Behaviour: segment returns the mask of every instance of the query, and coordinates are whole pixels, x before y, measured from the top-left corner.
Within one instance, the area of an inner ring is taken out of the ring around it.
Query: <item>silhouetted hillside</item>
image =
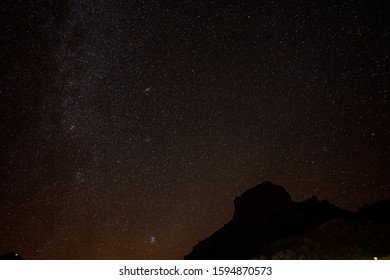
[[[215,233],[197,244],[184,259],[325,259],[371,259],[375,257],[381,258],[390,254],[390,225],[389,221],[390,205],[390,200],[377,202],[373,205],[366,205],[356,213],[345,211],[333,205],[326,200],[320,201],[314,196],[306,201],[299,203],[292,201],[290,195],[283,187],[274,185],[270,182],[265,182],[245,192],[234,200],[235,209],[232,220]]]
[[[10,252],[0,256],[0,260],[25,260],[24,258],[13,252]]]

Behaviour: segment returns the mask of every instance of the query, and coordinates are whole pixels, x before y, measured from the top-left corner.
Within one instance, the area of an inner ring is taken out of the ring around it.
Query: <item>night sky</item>
[[[2,0],[0,6],[0,253],[14,251],[29,259],[181,259],[199,242],[232,218],[234,197],[265,180],[283,185],[297,202],[315,195],[347,210],[356,210],[362,205],[390,197],[390,10],[385,1],[248,1],[173,1],[121,1],[117,0],[29,1]]]

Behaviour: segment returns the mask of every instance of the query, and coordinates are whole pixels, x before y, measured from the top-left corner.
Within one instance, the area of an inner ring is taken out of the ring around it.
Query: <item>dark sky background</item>
[[[233,198],[265,179],[283,185],[297,202],[315,195],[348,210],[357,210],[359,206],[390,197],[390,38],[389,25],[390,11],[385,1],[231,1],[229,5],[224,1],[121,1],[117,0],[29,1],[2,0],[0,6],[0,75],[0,253],[15,251],[29,259],[181,259],[197,243],[229,221],[233,212]]]

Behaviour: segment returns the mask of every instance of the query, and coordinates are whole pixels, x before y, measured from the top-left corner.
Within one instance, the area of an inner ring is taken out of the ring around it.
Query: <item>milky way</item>
[[[216,1],[180,1],[171,5],[160,1],[64,1],[60,4],[37,1],[1,1],[0,141],[1,153],[0,226],[0,252],[15,251],[29,259],[180,259],[197,243],[229,220],[233,212],[233,198],[265,179],[283,185],[297,202],[315,195],[346,209],[355,210],[361,205],[390,197],[390,124],[389,63],[390,38],[388,20],[390,12],[384,1],[322,1],[318,3],[301,3],[297,1],[241,1],[228,4]]]

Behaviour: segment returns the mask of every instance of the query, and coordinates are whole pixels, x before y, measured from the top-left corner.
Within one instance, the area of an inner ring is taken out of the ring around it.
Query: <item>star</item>
[[[152,235],[148,237],[148,243],[154,245],[157,243],[157,240],[155,236]]]
[[[152,86],[148,86],[150,87],[145,88],[144,93],[146,93],[152,90]]]

